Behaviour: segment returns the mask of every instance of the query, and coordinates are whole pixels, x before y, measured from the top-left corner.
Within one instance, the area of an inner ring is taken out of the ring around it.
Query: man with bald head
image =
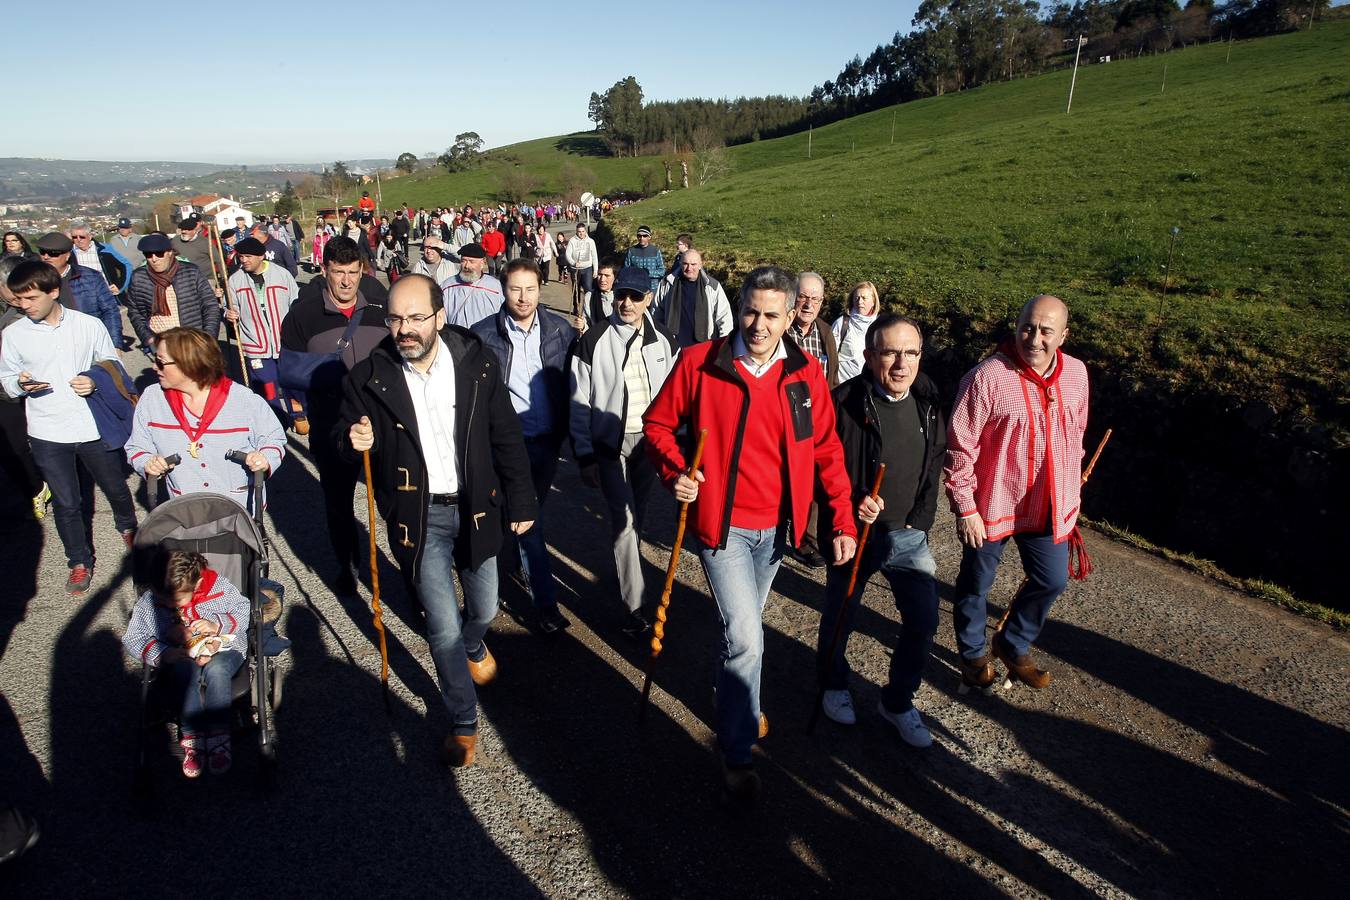
[[[722,284],[704,270],[701,251],[692,248],[685,252],[680,273],[672,279],[660,279],[652,305],[654,319],[675,335],[681,348],[730,335],[735,327],[731,305]]]
[[[950,420],[944,477],[964,553],[955,587],[954,622],[964,688],[989,688],[996,673],[985,638],[987,596],[1009,537],[1017,542],[1028,584],[1015,596],[1006,625],[992,637],[992,653],[1007,667],[1008,677],[1038,690],[1050,684],[1051,674],[1034,665],[1029,651],[1068,580],[1069,539],[1079,514],[1080,471],[1089,403],[1089,388],[1085,364],[1060,350],[1068,332],[1068,308],[1059,298],[1043,294],[1026,303],[1019,316],[1015,333],[962,378]]]

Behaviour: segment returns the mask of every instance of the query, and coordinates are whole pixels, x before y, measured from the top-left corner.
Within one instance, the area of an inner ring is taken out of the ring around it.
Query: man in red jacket
[[[817,477],[838,524],[830,547],[836,566],[850,561],[856,549],[856,530],[850,504],[851,488],[835,426],[835,412],[820,364],[783,337],[793,315],[797,290],[791,274],[768,265],[749,272],[741,288],[738,330],[729,336],[686,348],[644,417],[648,453],[659,476],[681,502],[691,502],[700,558],[724,624],[723,648],[717,682],[716,732],[723,759],[724,787],[734,800],[753,801],[760,785],[751,760],[753,745],[768,731],[759,700],[763,645],[762,611],[784,551],[802,541]],[[687,449],[676,432],[686,425],[691,438],[706,427],[708,434],[700,470],[687,477]]]

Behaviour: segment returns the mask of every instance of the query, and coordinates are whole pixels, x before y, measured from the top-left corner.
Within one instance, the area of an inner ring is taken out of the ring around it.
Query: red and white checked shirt
[[[1043,531],[1048,516],[1052,516],[1054,542],[1065,541],[1074,528],[1079,511],[1083,438],[1088,419],[1089,385],[1084,363],[1058,351],[1058,377],[1044,389],[1018,368],[1002,351],[982,361],[962,378],[950,420],[944,480],[953,511],[959,518],[978,512],[983,519],[987,540],[998,540],[1020,532]]]

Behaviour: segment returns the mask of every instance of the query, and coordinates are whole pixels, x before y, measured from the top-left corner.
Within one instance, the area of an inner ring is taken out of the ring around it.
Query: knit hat
[[[645,225],[640,225],[637,230],[637,234],[639,237],[644,236],[650,237],[652,233],[651,229]]]

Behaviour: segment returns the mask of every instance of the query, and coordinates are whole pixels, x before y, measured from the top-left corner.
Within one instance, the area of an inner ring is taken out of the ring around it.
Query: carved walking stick
[[[849,581],[834,628],[828,655],[825,662],[825,668],[818,673],[820,682],[816,696],[814,706],[807,727],[807,734],[812,734],[818,721],[825,692],[826,676],[829,667],[833,664],[851,600],[855,591],[864,549],[873,523],[865,523],[857,545]],[[877,500],[887,467],[885,463],[880,463],[869,495],[872,500]]]
[[[651,641],[651,651],[646,668],[639,712],[639,723],[645,721],[655,661],[662,651],[662,640],[665,636],[664,627],[676,575],[678,562],[686,529],[689,500],[680,504],[677,529],[660,602],[656,610]],[[702,428],[693,457],[685,473],[690,479],[699,468],[709,430]]]
[[[390,712],[389,687],[389,668],[386,635],[382,619],[376,538],[375,505],[372,483],[372,473],[370,451],[366,450],[362,454],[367,497],[373,620],[374,627],[377,632],[381,659],[381,683],[386,712]]]

